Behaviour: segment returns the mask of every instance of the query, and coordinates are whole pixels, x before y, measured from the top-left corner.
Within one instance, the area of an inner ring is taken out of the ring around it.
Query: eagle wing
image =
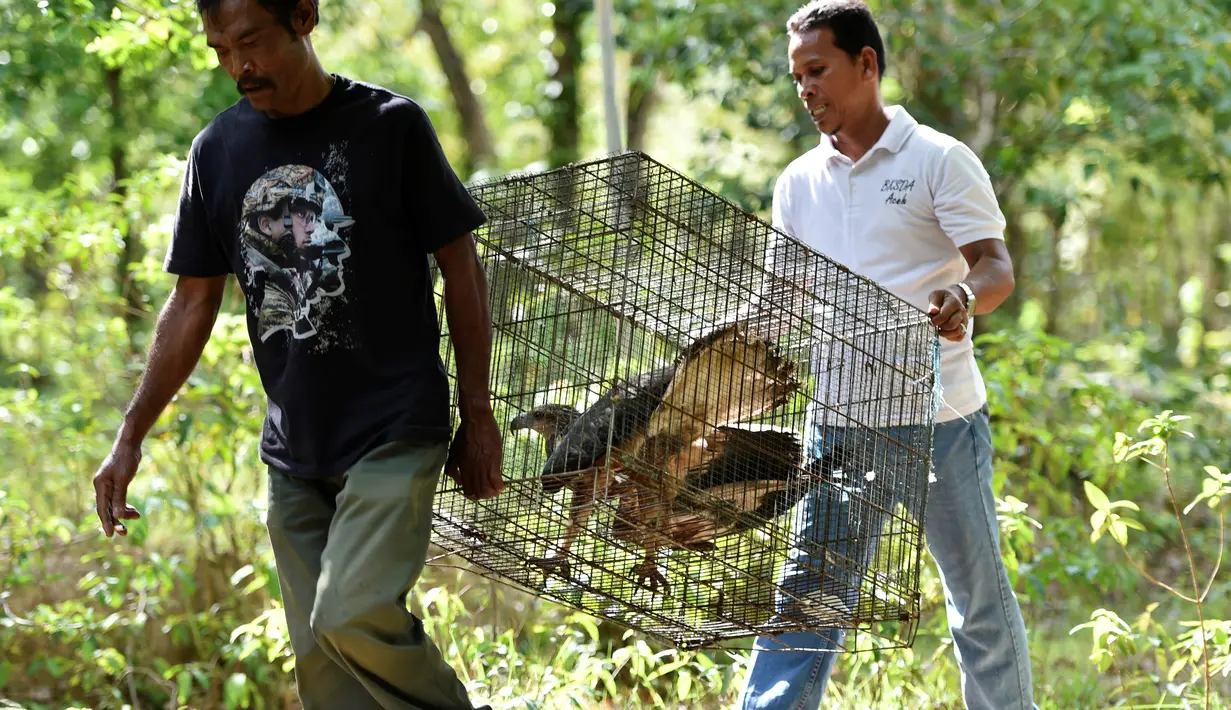
[[[688,473],[678,496],[667,507],[657,536],[670,541],[669,547],[677,549],[710,549],[717,538],[765,526],[770,520],[789,512],[814,485],[805,480],[829,481],[831,473],[845,461],[849,462],[851,452],[845,447],[836,447],[809,467],[804,464],[804,449],[800,437],[793,431],[769,427],[722,426],[709,439],[710,460]]]
[[[679,358],[674,375],[642,434],[623,448],[637,459],[624,465],[635,470],[641,463],[663,479],[666,498],[670,499],[687,472],[705,464],[714,454],[705,441],[718,427],[757,416],[785,403],[800,386],[794,363],[780,356],[771,343],[748,333],[741,324],[735,323],[718,329],[694,342]]]
[[[803,446],[798,434],[790,430],[766,427],[720,426],[707,440],[710,457],[706,465],[689,472],[679,500],[680,505],[713,522],[713,536],[718,537],[761,526],[794,506],[807,490],[803,484]]]
[[[646,429],[652,414],[658,406],[675,370],[674,366],[668,366],[615,384],[609,391],[572,423],[560,438],[542,469],[543,485],[549,494],[559,490],[577,472],[599,465],[606,455],[609,438],[613,449]]]

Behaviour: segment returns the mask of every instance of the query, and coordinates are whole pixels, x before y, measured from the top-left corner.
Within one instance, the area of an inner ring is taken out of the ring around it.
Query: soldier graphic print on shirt
[[[448,162],[426,111],[413,101],[382,88],[336,75],[328,98],[303,114],[273,118],[254,109],[244,98],[220,114],[191,142],[164,269],[181,277],[223,279],[233,273],[244,297],[243,320],[252,345],[244,358],[256,367],[268,398],[259,448],[262,462],[291,475],[322,479],[340,475],[374,447],[394,441],[447,442],[455,435],[450,413],[451,387],[442,347],[443,308],[435,298],[432,255],[484,225],[486,217]]]
[[[296,340],[310,339],[320,333],[332,299],[338,298],[345,291],[344,262],[350,254],[349,244],[342,236],[354,222],[344,212],[333,188],[323,174],[307,165],[285,165],[267,172],[251,185],[244,198],[240,228],[240,246],[253,309],[257,313],[258,335],[262,342],[281,331],[286,331]]]

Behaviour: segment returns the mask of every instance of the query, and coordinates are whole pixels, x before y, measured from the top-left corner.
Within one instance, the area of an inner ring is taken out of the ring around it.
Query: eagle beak
[[[510,431],[515,431],[528,428],[530,427],[529,416],[527,413],[521,413],[512,419],[509,426]]]

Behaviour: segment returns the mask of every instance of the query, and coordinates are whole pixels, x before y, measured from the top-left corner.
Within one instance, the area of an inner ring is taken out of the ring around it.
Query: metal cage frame
[[[866,635],[878,649],[909,646],[918,628],[923,531],[939,373],[939,340],[925,313],[695,181],[636,150],[547,170],[507,175],[467,186],[489,220],[474,235],[487,274],[494,332],[491,389],[498,423],[510,425],[504,432],[505,493],[486,501],[467,501],[456,482],[442,475],[434,506],[433,544],[472,563],[478,574],[686,649],[719,648],[741,639],[825,628],[847,629],[847,642],[836,648],[809,634],[779,638],[783,650],[858,651]],[[443,359],[451,379],[456,378],[440,277],[433,265]],[[707,379],[724,373],[742,384],[723,389]],[[582,443],[590,454],[571,463]]]

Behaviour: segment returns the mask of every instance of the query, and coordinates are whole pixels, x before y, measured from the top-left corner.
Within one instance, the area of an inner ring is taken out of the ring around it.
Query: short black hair
[[[887,66],[884,45],[879,30],[870,10],[862,0],[812,0],[795,12],[787,23],[788,34],[799,35],[828,27],[833,34],[835,45],[855,60],[865,47],[871,47],[876,54],[879,78],[883,79]]]
[[[272,13],[280,24],[293,33],[292,15],[299,4],[300,0],[258,0],[260,4]],[[203,18],[208,14],[213,14],[222,0],[197,0],[197,7],[199,15]],[[319,23],[319,0],[312,0],[314,19]]]

